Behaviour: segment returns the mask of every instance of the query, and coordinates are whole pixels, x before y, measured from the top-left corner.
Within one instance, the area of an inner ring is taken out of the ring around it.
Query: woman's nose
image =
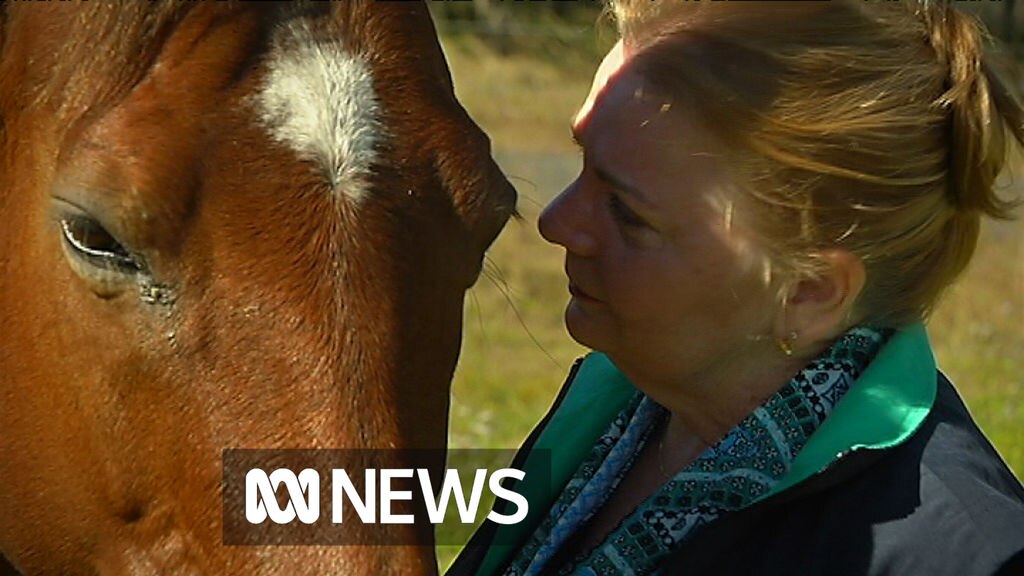
[[[562,246],[569,252],[582,256],[592,255],[596,250],[597,242],[592,230],[593,222],[592,211],[582,196],[579,178],[551,201],[541,214],[538,221],[538,228],[541,236],[551,243]]]

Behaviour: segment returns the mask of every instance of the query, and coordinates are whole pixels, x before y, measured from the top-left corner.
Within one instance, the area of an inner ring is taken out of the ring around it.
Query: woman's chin
[[[589,348],[600,351],[604,342],[600,336],[602,332],[592,312],[584,307],[576,298],[572,298],[567,306],[564,318],[567,331],[572,338],[578,343]]]

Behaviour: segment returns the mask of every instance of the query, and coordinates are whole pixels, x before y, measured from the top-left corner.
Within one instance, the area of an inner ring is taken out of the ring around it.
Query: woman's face
[[[565,265],[571,297],[565,316],[568,331],[578,342],[608,354],[620,369],[658,400],[657,390],[681,379],[705,378],[710,382],[726,377],[739,358],[749,358],[756,334],[771,334],[771,297],[762,280],[763,270],[740,231],[731,226],[727,174],[714,152],[713,141],[687,118],[686,111],[657,94],[640,75],[623,65],[621,48],[616,46],[603,63],[587,101],[574,121],[573,130],[584,156],[584,166],[577,179],[546,208],[538,222],[542,236],[566,249]]]

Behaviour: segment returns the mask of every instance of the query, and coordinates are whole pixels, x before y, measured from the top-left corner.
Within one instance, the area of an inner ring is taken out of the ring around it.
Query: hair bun
[[[994,189],[994,183],[1005,162],[1006,150],[1005,130],[1009,129],[1018,142],[1024,140],[1024,123],[1015,100],[996,75],[992,74],[984,58],[984,43],[989,39],[978,19],[950,7],[945,3],[924,1],[917,6],[926,27],[927,41],[933,48],[939,61],[946,69],[945,91],[935,100],[934,105],[947,110],[948,126],[948,149],[947,192],[950,203],[957,211],[976,215],[984,213],[996,217],[1007,217],[1016,203],[1000,199]]]

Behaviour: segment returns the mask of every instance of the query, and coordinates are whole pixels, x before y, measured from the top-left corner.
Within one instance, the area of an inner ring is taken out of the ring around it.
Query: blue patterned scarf
[[[787,471],[798,453],[880,349],[892,332],[863,327],[851,329],[715,444],[645,500],[594,548],[549,567],[558,552],[606,501],[632,465],[653,429],[667,416],[667,411],[639,391],[592,448],[551,508],[550,511],[504,572],[505,576],[533,576],[543,574],[625,575],[638,576],[654,573],[661,562],[689,537],[724,513],[745,508],[770,492]]]

